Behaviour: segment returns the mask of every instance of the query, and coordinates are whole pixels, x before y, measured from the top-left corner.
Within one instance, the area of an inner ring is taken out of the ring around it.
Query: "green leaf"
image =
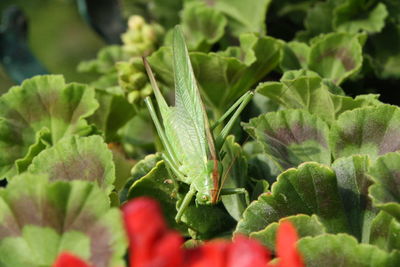
[[[31,159],[35,154],[48,145],[57,143],[61,138],[75,134],[82,135],[88,134],[92,129],[88,125],[85,119],[94,113],[98,106],[93,89],[87,86],[78,84],[66,84],[62,76],[54,75],[38,76],[24,81],[21,86],[16,86],[12,88],[5,94],[0,97],[0,109],[2,114],[0,120],[0,177],[8,177],[16,171],[15,161],[30,155],[27,159]],[[29,160],[21,165],[19,171],[23,171],[29,164]],[[43,131],[47,132],[48,138],[43,139],[37,136],[44,133]],[[39,145],[42,141],[47,145]]]
[[[270,4],[271,0],[253,0],[249,2],[244,1],[240,0],[202,0],[212,8],[218,10],[227,15],[229,22],[228,27],[230,31],[234,36],[238,36],[243,33],[253,32],[263,34],[266,32],[265,25],[265,19],[269,4]]]
[[[240,46],[244,54],[243,61],[247,66],[241,77],[235,77],[236,79],[235,83],[229,91],[228,89],[223,98],[225,105],[228,105],[241,96],[270,72],[278,66],[283,42],[274,38],[265,36],[261,37],[258,37],[254,34],[242,34],[240,37]]]
[[[345,234],[332,235],[328,234],[326,234],[313,237],[306,237],[298,241],[297,245],[304,260],[306,266],[314,267],[325,266],[329,267],[344,266],[364,267],[373,266],[390,266],[394,267],[399,265],[400,261],[400,253],[398,252],[388,253],[374,246],[366,244],[358,244],[355,238]]]
[[[331,165],[336,174],[339,193],[344,204],[344,210],[346,214],[348,224],[350,228],[350,233],[360,241],[364,242],[368,242],[370,229],[372,221],[377,212],[373,209],[371,201],[368,196],[368,188],[372,183],[369,179],[367,174],[368,168],[370,164],[368,156],[361,155],[352,156],[338,159]]]
[[[247,178],[247,161],[243,154],[241,146],[237,143],[235,143],[235,139],[232,135],[227,137],[222,148],[222,153],[226,153],[222,160],[222,164],[224,171],[221,183],[223,188],[244,188],[246,184]],[[243,212],[247,206],[245,198],[243,194],[235,194],[233,195],[226,195],[221,197],[223,203],[228,212],[235,220],[239,221]]]
[[[243,214],[243,219],[239,221],[235,231],[237,233],[249,234],[253,232],[262,230],[271,223],[276,222],[280,219],[291,215],[295,215],[300,213],[309,215],[316,214],[321,222],[326,228],[328,232],[346,232],[348,227],[340,198],[339,196],[335,174],[329,167],[321,164],[311,162],[302,164],[296,169],[292,168],[279,175],[276,182],[272,185],[271,192],[267,192],[263,194],[255,201],[250,204]]]
[[[399,107],[387,105],[380,105],[375,107],[366,107],[348,111],[340,115],[337,121],[332,125],[330,135],[330,147],[335,158],[345,157],[356,154],[367,154],[374,160],[380,155],[400,149],[400,131],[398,126],[400,122],[400,112]]]
[[[169,225],[175,228],[179,227],[174,219],[177,212],[175,207],[178,199],[177,184],[170,175],[163,161],[159,161],[151,170],[142,177],[134,182],[129,189],[128,195],[128,199],[132,199],[141,196],[146,196],[151,197],[159,202],[162,208],[165,217]],[[153,154],[152,158],[151,156],[140,162],[141,166],[135,167],[137,173],[142,168],[144,172],[148,168],[155,158]]]
[[[271,112],[252,119],[247,123],[243,124],[244,129],[261,144],[265,151],[274,161],[280,165],[283,170],[296,166],[306,161],[314,161],[326,164],[331,164],[331,158],[330,151],[328,144],[329,129],[326,123],[322,119],[303,110],[283,110],[276,112]]]
[[[282,53],[282,57],[280,62],[280,66],[283,71],[293,70],[300,69],[307,69],[309,53],[310,53],[310,48],[307,44],[299,42],[293,41],[288,43],[287,43],[283,46]]]
[[[385,24],[385,20],[388,14],[385,4],[381,3],[374,5],[369,2],[365,0],[346,0],[334,10],[333,24],[336,31],[347,32],[352,33],[356,33],[360,31],[365,31],[369,33],[375,33],[380,32],[383,28]]]
[[[372,222],[369,243],[375,245],[381,249],[385,250],[389,252],[396,250],[400,250],[400,239],[398,238],[400,234],[400,224],[394,217],[383,211],[381,211],[374,219]]]
[[[399,169],[400,159],[400,152],[393,152],[377,158],[376,162],[370,168],[369,172],[374,183],[369,189],[370,196],[372,197],[373,203],[376,206],[382,209],[400,221],[400,173]]]
[[[266,154],[263,152],[263,148],[255,141],[249,141],[244,144],[243,149],[245,153],[248,162],[249,176],[255,179],[268,181],[271,184],[276,181],[276,177],[281,173],[280,167]]]
[[[131,178],[127,180],[124,186],[119,195],[120,195],[120,199],[121,203],[122,203],[128,200],[128,197],[129,191],[135,181],[136,181],[147,175],[156,165],[158,162],[162,160],[161,155],[162,154],[157,153],[156,154],[152,154],[146,155],[143,159],[139,161],[132,167],[131,172]]]
[[[81,62],[78,66],[78,72],[91,72],[99,74],[104,74],[116,71],[115,68],[115,62],[126,60],[127,58],[123,51],[122,46],[112,45],[113,46],[108,46],[100,50],[98,54],[96,59]]]
[[[276,247],[276,236],[277,230],[281,222],[287,221],[291,222],[296,229],[299,238],[310,236],[315,236],[323,234],[326,232],[325,228],[318,219],[318,217],[314,215],[310,216],[302,214],[298,215],[286,217],[276,222],[270,224],[264,229],[260,231],[251,233],[249,237],[259,240],[262,244],[270,249],[270,250],[275,251]]]
[[[108,142],[112,141],[116,141],[117,137],[117,131],[122,127],[135,115],[135,111],[133,106],[128,102],[123,91],[118,87],[112,87],[114,88],[102,89],[96,89],[96,98],[99,103],[99,107],[96,111],[92,116],[88,118],[88,121],[96,125],[96,127],[104,133],[105,139]]]
[[[305,109],[311,113],[319,116],[330,124],[344,111],[370,105],[378,105],[380,102],[376,99],[378,95],[358,95],[355,99],[337,94],[341,89],[332,90],[332,85],[322,79],[315,73],[311,71],[299,70],[301,71],[289,71],[284,74],[279,82],[268,82],[262,83],[256,88],[256,92],[267,97],[283,106],[287,108]]]
[[[60,181],[52,183],[48,183],[47,179],[40,175],[24,174],[14,178],[5,189],[0,190],[0,209],[2,215],[0,219],[0,265],[14,267],[35,266],[51,266],[58,254],[64,251],[68,251],[86,260],[95,266],[124,266],[123,258],[126,247],[125,233],[122,224],[120,212],[116,209],[110,209],[108,196],[94,184],[83,181],[76,181],[68,182]]]
[[[388,22],[386,26],[381,33],[373,35],[368,39],[368,51],[374,60],[372,65],[375,71],[376,75],[382,79],[394,78],[398,79],[400,76],[400,53],[398,48],[400,45],[400,25],[398,24]]]
[[[333,15],[333,11],[335,7],[335,0],[329,0],[327,1],[314,3],[316,4],[308,10],[304,23],[306,30],[297,32],[297,38],[301,41],[307,41],[313,37],[323,33],[333,32],[332,23]]]
[[[187,45],[189,50],[200,51],[208,51],[214,43],[216,43],[224,34],[227,23],[227,20],[221,12],[208,6],[204,3],[198,2],[189,2],[184,5],[184,8],[181,14],[182,18],[182,22],[181,23]]]
[[[111,151],[107,147],[103,140],[100,136],[81,137],[74,136],[63,139],[52,147],[43,151],[33,159],[32,163],[27,170],[33,174],[44,174],[48,175],[50,181],[65,180],[65,181],[78,180],[82,180],[95,182],[104,190],[109,194],[114,187],[113,184],[115,180],[115,168]]]
[[[331,79],[336,84],[340,84],[346,79],[360,70],[362,63],[362,48],[357,35],[355,35],[344,33],[333,33],[320,37],[311,44],[309,59],[309,69],[318,73],[323,77]]]

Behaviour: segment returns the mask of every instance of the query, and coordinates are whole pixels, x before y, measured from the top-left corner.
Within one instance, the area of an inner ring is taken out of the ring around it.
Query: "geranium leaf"
[[[69,251],[96,266],[103,267],[123,265],[123,257],[126,247],[125,234],[122,226],[121,217],[117,209],[110,209],[107,195],[94,184],[83,181],[66,182],[62,181],[51,183],[42,175],[23,174],[14,178],[9,184],[7,188],[0,191],[0,209],[2,215],[0,221],[0,265],[5,266],[51,266],[58,254],[63,251]]]
[[[303,110],[282,110],[284,111],[272,112],[265,114],[253,119],[248,123],[243,124],[244,129],[263,146],[265,152],[270,156],[280,165],[283,170],[292,167],[294,167],[305,161],[314,161],[327,164],[331,164],[331,159],[330,150],[328,146],[328,141],[329,129],[327,125],[322,119]]]
[[[0,155],[0,177],[7,177],[16,170],[15,161],[23,158],[30,152],[35,151],[36,154],[40,150],[38,143],[42,141],[36,137],[38,132],[47,131],[48,133],[47,145],[54,144],[64,137],[76,134],[83,135],[89,134],[92,129],[87,125],[85,118],[91,115],[97,109],[98,104],[95,98],[93,89],[87,86],[78,84],[65,84],[63,77],[55,75],[49,75],[47,76],[38,76],[23,82],[21,86],[16,86],[12,88],[5,94],[0,97],[0,109],[2,112],[2,117],[0,120],[0,147],[1,151]],[[29,161],[20,166],[28,166]],[[30,160],[34,155],[30,153]],[[25,170],[20,167],[20,171]]]
[[[372,206],[371,200],[368,196],[368,188],[372,183],[368,177],[367,173],[370,162],[368,156],[361,155],[352,156],[338,159],[331,165],[336,174],[339,193],[344,204],[344,208],[352,236],[353,234],[359,241],[368,240],[372,219],[375,217],[376,213]]]
[[[400,262],[400,253],[398,252],[388,253],[374,246],[366,244],[360,244],[351,236],[344,234],[333,235],[326,234],[313,237],[306,237],[298,241],[297,245],[304,260],[306,265],[311,267],[322,266],[332,267],[337,266],[355,266],[359,267],[378,266],[397,266]]]
[[[282,52],[282,57],[280,62],[280,66],[283,71],[293,70],[300,69],[307,69],[308,63],[308,59],[310,51],[310,47],[307,44],[299,42],[294,41],[286,43],[283,47]]]
[[[93,115],[88,118],[88,121],[96,125],[97,128],[103,132],[106,142],[117,141],[117,131],[129,121],[135,114],[135,110],[132,104],[128,102],[123,90],[119,87],[113,87],[106,89],[96,89],[96,98],[99,103],[99,107]]]
[[[254,32],[262,34],[265,34],[266,31],[265,26],[265,18],[269,4],[270,4],[271,0],[254,0],[250,2],[244,2],[240,0],[202,0],[207,3],[210,7],[220,11],[227,15],[229,22],[228,27],[234,36],[238,36],[242,33]]]
[[[278,176],[277,181],[272,186],[271,192],[267,192],[261,195],[257,200],[250,204],[243,214],[243,219],[240,220],[235,231],[237,233],[249,234],[253,232],[262,230],[271,223],[276,222],[280,219],[288,216],[301,213],[310,215],[315,213],[321,222],[326,228],[328,232],[346,232],[348,227],[337,187],[335,173],[327,166],[320,164],[311,162],[302,164],[296,169],[289,169]]]
[[[380,248],[390,252],[393,250],[400,250],[400,240],[398,237],[400,234],[400,224],[395,218],[384,211],[381,211],[373,220],[372,222],[369,240],[369,243],[375,245]]]
[[[27,170],[34,174],[47,174],[50,181],[65,180],[65,181],[78,180],[83,180],[95,182],[109,194],[114,187],[113,184],[115,180],[115,168],[111,151],[107,147],[103,140],[100,136],[80,137],[75,136],[63,139],[52,147],[43,151],[33,159],[32,163]]]
[[[134,182],[129,189],[128,195],[127,199],[131,199],[142,196],[148,196],[153,198],[159,202],[161,206],[168,224],[176,228],[178,226],[174,218],[177,212],[176,209],[176,203],[178,199],[177,190],[177,186],[170,176],[163,161],[160,161],[142,177]],[[147,158],[139,163],[142,166],[135,166],[136,172],[140,169],[147,170],[151,165],[156,157],[152,156]]]
[[[352,33],[356,33],[363,30],[369,33],[376,33],[381,31],[385,24],[385,20],[388,14],[385,4],[381,3],[377,3],[376,5],[368,5],[365,0],[346,0],[336,8],[333,13],[334,17],[333,20],[333,24],[336,31],[347,32]]]
[[[400,173],[399,169],[400,159],[400,152],[396,152],[390,153],[377,158],[376,162],[370,167],[369,173],[374,183],[369,189],[370,196],[372,197],[373,203],[376,206],[382,209],[400,221]]]
[[[305,31],[299,31],[296,37],[301,41],[308,41],[309,39],[322,33],[327,33],[332,31],[332,24],[333,12],[335,5],[335,0],[330,0],[322,2],[316,2],[308,11],[306,17],[304,21],[304,25],[306,29]]]
[[[381,33],[373,35],[368,38],[368,51],[372,58],[372,66],[375,71],[376,75],[382,79],[394,78],[397,79],[400,77],[400,54],[398,48],[400,44],[400,28],[399,24],[388,21],[387,24]]]
[[[182,29],[184,33],[186,42],[189,50],[202,51],[208,51],[214,43],[216,43],[224,34],[227,23],[227,20],[221,12],[208,6],[204,3],[198,2],[189,2],[185,4],[181,14],[182,18]]]
[[[262,83],[255,89],[258,93],[265,96],[287,108],[296,108],[305,109],[314,114],[319,116],[329,123],[332,123],[342,112],[364,106],[373,105],[378,105],[377,95],[361,95],[354,98],[336,94],[342,90],[336,87],[334,92],[331,86],[314,72],[302,70],[300,71],[289,71],[284,74],[279,82],[268,82]]]
[[[336,84],[340,84],[347,78],[358,71],[361,67],[362,63],[362,48],[358,36],[345,33],[332,33],[324,36],[320,37],[316,41],[312,43],[310,51],[308,68],[313,71],[319,73],[322,77],[331,79]]]
[[[299,238],[310,236],[316,236],[322,234],[326,232],[325,228],[318,219],[318,217],[314,215],[311,216],[299,214],[297,215],[286,217],[282,219],[278,222],[271,223],[264,229],[260,231],[251,233],[250,237],[254,238],[260,241],[263,245],[267,247],[273,251],[275,251],[276,237],[277,230],[281,222],[286,221],[290,221],[293,225],[297,231]]]
[[[330,144],[334,158],[346,157],[355,154],[367,154],[374,160],[380,155],[400,149],[400,130],[398,126],[400,122],[400,111],[398,107],[387,105],[380,105],[375,107],[366,107],[345,112],[339,116],[338,120],[332,125],[330,136]]]

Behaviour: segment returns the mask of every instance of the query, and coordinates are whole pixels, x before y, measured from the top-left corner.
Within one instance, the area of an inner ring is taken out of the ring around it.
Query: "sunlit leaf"
[[[237,233],[249,234],[256,231],[260,231],[270,224],[290,215],[303,214],[311,215],[316,214],[321,222],[326,228],[327,232],[347,232],[348,228],[345,215],[338,191],[336,177],[334,171],[327,166],[320,164],[311,162],[302,164],[296,169],[292,168],[279,175],[276,182],[272,185],[271,192],[267,192],[261,195],[258,200],[251,203],[247,208],[243,214],[243,219],[239,221],[235,231]]]
[[[32,163],[27,170],[34,174],[47,174],[50,181],[65,180],[65,181],[78,180],[92,181],[96,183],[109,194],[113,188],[113,184],[115,180],[115,168],[111,152],[100,136],[82,137],[72,136],[74,137],[65,138],[50,148],[43,151],[33,159]]]
[[[307,161],[314,161],[326,164],[330,164],[331,160],[330,150],[328,144],[329,129],[326,123],[317,116],[311,114],[306,111],[300,110],[282,110],[284,111],[271,112],[252,119],[249,123],[243,125],[244,129],[263,146],[264,152],[270,156],[280,165],[283,170],[293,167]]]
[[[316,236],[322,234],[326,232],[325,228],[318,219],[318,217],[314,215],[310,216],[306,215],[300,215],[296,215],[283,218],[279,222],[275,222],[270,224],[264,229],[260,231],[251,233],[250,237],[254,238],[260,241],[263,245],[267,247],[273,251],[275,251],[276,240],[276,236],[277,230],[280,224],[284,221],[290,221],[295,228],[298,234],[299,238],[310,236]]]
[[[355,266],[359,267],[376,266],[397,266],[400,262],[400,253],[398,252],[388,253],[374,246],[366,244],[360,244],[351,236],[344,234],[332,235],[327,234],[314,237],[306,237],[298,241],[297,245],[304,260],[306,266],[316,267],[323,266],[331,267],[342,266]]]
[[[30,266],[51,266],[58,254],[62,251],[69,251],[96,266],[100,267],[123,266],[123,257],[126,248],[125,233],[122,225],[120,212],[116,209],[110,209],[107,195],[94,184],[83,181],[75,181],[69,182],[61,181],[50,183],[41,175],[24,174],[13,179],[9,184],[7,188],[0,191],[0,209],[2,215],[0,219],[0,265],[17,267]]]
[[[332,126],[330,134],[330,144],[334,158],[344,157],[356,154],[367,154],[373,159],[380,155],[395,151],[400,149],[400,130],[398,126],[400,122],[400,110],[397,106],[384,105],[380,105],[375,107],[366,107],[348,111],[340,115],[338,119]]]
[[[186,42],[189,50],[202,51],[208,51],[212,45],[218,41],[223,35],[227,24],[227,20],[221,12],[208,6],[204,3],[196,2],[190,2],[185,5],[182,14],[182,29],[184,33]]]
[[[374,183],[369,190],[374,205],[382,209],[400,221],[400,173],[399,169],[400,159],[400,152],[395,152],[393,153],[389,153],[377,158],[376,162],[372,165],[369,172]]]
[[[344,33],[331,33],[319,38],[311,44],[309,59],[309,69],[319,73],[322,77],[331,79],[336,84],[340,84],[347,78],[359,71],[361,67],[363,58],[362,57],[362,48],[358,36]]]
[[[21,86],[16,86],[12,88],[5,94],[0,97],[0,109],[2,113],[0,120],[0,177],[8,176],[12,173],[15,173],[17,168],[21,172],[28,166],[33,156],[46,146],[57,143],[61,138],[75,134],[84,135],[90,133],[92,129],[88,125],[85,119],[92,114],[97,109],[98,104],[95,98],[95,93],[93,89],[85,85],[77,84],[66,84],[62,76],[52,75],[46,76],[38,76],[24,81]]]

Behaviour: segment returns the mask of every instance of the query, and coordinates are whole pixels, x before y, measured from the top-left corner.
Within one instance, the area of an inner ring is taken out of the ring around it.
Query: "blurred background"
[[[71,0],[0,0],[0,18],[3,22],[3,11],[10,6],[15,6],[20,7],[28,18],[28,43],[33,53],[49,72],[56,74],[63,74],[68,82],[85,82],[91,79],[90,74],[86,74],[78,73],[76,69],[79,62],[83,60],[94,58],[98,50],[106,44],[87,24],[79,14],[76,1]],[[14,84],[5,72],[0,64],[0,93],[2,93]]]

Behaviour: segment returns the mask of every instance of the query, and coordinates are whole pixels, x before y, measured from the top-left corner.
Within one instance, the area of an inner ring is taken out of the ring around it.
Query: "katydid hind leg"
[[[246,203],[246,205],[249,205],[250,203],[250,199],[248,191],[244,188],[222,188],[220,192],[220,195],[227,195],[240,194],[244,194]]]
[[[182,215],[189,205],[191,201],[195,195],[197,191],[193,186],[190,186],[190,188],[186,195],[185,196],[179,208],[178,209],[177,215],[175,217],[176,222],[180,222],[181,220]]]
[[[231,117],[228,122],[222,130],[221,132],[216,139],[216,145],[217,151],[220,150],[225,140],[233,126],[235,122],[238,118],[243,110],[252,98],[254,94],[252,93],[254,92],[248,92],[242,100],[239,106]]]
[[[211,130],[213,130],[219,125],[231,114],[238,108],[243,101],[245,101],[248,96],[248,95],[253,94],[249,91],[248,91],[237,100],[222,116],[211,126]]]

